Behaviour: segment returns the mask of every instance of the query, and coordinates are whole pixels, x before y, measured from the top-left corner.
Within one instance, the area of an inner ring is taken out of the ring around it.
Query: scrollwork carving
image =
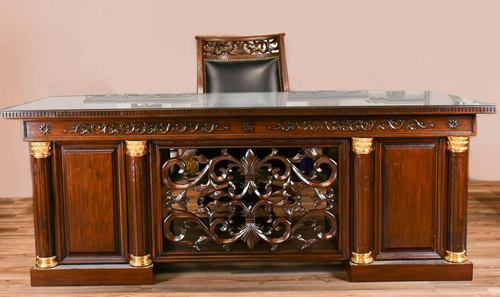
[[[285,121],[277,122],[275,127],[269,126],[266,128],[269,130],[280,130],[285,132],[292,131],[317,131],[321,130],[330,131],[334,131],[338,130],[343,131],[355,131],[362,130],[367,131],[372,130],[376,120],[331,120],[329,121]]]
[[[416,119],[395,119],[397,120],[389,119],[383,119],[379,125],[377,125],[377,129],[384,130],[397,130],[402,129],[404,126],[406,130],[410,130],[413,131],[419,129],[424,129],[433,127],[435,125],[431,124],[425,125],[424,123]]]
[[[277,122],[275,126],[268,126],[266,130],[277,130],[285,132],[294,131],[361,131],[372,131],[373,129],[384,130],[398,130],[403,129],[414,131],[414,130],[431,128],[435,124],[430,124],[426,125],[417,119],[385,119],[381,120],[367,119],[361,120],[332,120],[316,121],[312,120],[300,121],[283,121]]]
[[[230,127],[226,125],[221,127],[217,124],[212,122],[183,122],[179,123],[163,122],[143,122],[139,123],[100,123],[92,124],[84,123],[71,127],[73,129],[63,130],[63,133],[68,134],[78,134],[82,135],[87,134],[124,134],[128,135],[133,134],[164,134],[172,132],[183,133],[193,133],[197,132],[206,133],[212,133],[218,131],[230,130]]]
[[[220,245],[227,252],[235,242],[242,241],[252,250],[258,242],[262,241],[271,245],[270,251],[276,250],[279,244],[292,240],[301,242],[301,250],[310,249],[316,242],[330,240],[336,236],[338,230],[337,219],[331,210],[335,203],[334,195],[332,186],[337,176],[337,164],[327,156],[319,155],[314,148],[304,148],[292,158],[280,155],[277,149],[272,149],[271,153],[261,158],[249,148],[240,160],[229,154],[228,149],[222,149],[221,155],[209,159],[202,155],[197,155],[197,149],[186,149],[182,156],[170,159],[162,167],[162,182],[168,188],[166,200],[168,215],[164,221],[164,235],[170,241],[186,245],[197,251],[202,251],[202,244],[210,241]],[[302,194],[305,188],[312,188],[314,193],[310,198],[313,202],[313,208],[308,210],[302,206]],[[199,193],[196,211],[188,211],[188,190],[194,190]],[[186,160],[196,160],[201,169],[193,176],[188,176]],[[195,240],[186,240],[187,234],[191,225],[195,225],[204,233]],[[312,162],[312,170],[307,174],[297,166],[308,157]],[[185,177],[180,181],[170,177],[173,170]],[[177,230],[172,230],[173,221],[181,219],[183,223]],[[300,233],[301,228],[311,228],[313,236]],[[279,216],[275,213],[278,208],[285,216]],[[245,221],[235,219],[237,215]],[[319,218],[324,222],[325,226],[321,225]],[[247,198],[256,197],[257,201]],[[202,218],[209,218],[205,222]]]
[[[279,44],[278,39],[274,38],[259,40],[237,41],[204,41],[203,46],[203,52],[204,56],[211,55],[209,56],[232,55],[242,55],[265,54],[272,54],[279,53]]]

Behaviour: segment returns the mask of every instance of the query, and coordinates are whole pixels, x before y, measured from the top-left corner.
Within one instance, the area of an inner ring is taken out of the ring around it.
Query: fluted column
[[[150,258],[148,243],[149,233],[147,215],[147,186],[146,157],[146,141],[126,141],[127,190],[128,194],[129,218],[129,231],[130,257],[129,264],[136,267],[149,266],[152,262]]]
[[[55,252],[55,245],[54,226],[52,189],[51,166],[50,158],[51,154],[51,142],[30,142],[31,160],[31,168],[33,187],[33,204],[34,218],[35,236],[36,258],[35,266],[38,268],[51,268],[58,265],[57,258]]]
[[[352,229],[351,262],[358,264],[369,264],[373,262],[373,176],[373,169],[372,138],[352,138],[352,187]]]
[[[461,263],[467,261],[466,252],[467,224],[467,208],[468,186],[468,137],[454,137],[450,136],[447,143],[448,153],[448,162],[449,166],[448,173],[448,224],[447,228],[448,232],[445,260],[454,263]]]

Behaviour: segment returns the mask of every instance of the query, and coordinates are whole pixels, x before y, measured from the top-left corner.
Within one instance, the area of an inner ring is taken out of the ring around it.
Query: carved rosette
[[[129,156],[134,157],[140,157],[146,154],[146,141],[126,141],[126,152]]]
[[[356,154],[367,154],[371,153],[372,149],[372,146],[373,138],[361,138],[353,137],[352,140],[352,151]]]
[[[51,142],[30,142],[30,148],[31,154],[33,157],[38,159],[45,158],[49,157],[51,154]]]
[[[47,124],[41,124],[39,127],[39,131],[43,134],[47,134],[50,133],[50,126]]]
[[[453,153],[460,153],[465,152],[469,149],[468,148],[469,137],[465,137],[449,136],[448,139],[447,144],[448,146],[448,150]]]
[[[459,123],[458,124],[458,120],[454,119],[450,119],[448,122],[448,124],[447,124],[450,129],[452,129],[452,130],[457,128]]]
[[[249,133],[254,131],[255,127],[254,123],[250,121],[246,121],[242,123],[242,130],[245,132]]]
[[[326,156],[318,155],[314,148],[302,148],[301,152],[291,159],[281,155],[273,148],[271,153],[261,158],[249,148],[241,159],[235,158],[225,148],[220,155],[210,159],[196,153],[197,149],[186,149],[182,156],[170,159],[162,167],[162,180],[167,189],[166,205],[168,214],[163,223],[164,236],[172,242],[187,245],[197,251],[202,251],[204,243],[211,242],[221,245],[224,251],[229,251],[231,246],[238,241],[243,241],[251,251],[261,240],[271,245],[270,251],[275,251],[279,244],[292,240],[302,243],[300,250],[307,250],[320,241],[328,241],[337,236],[338,228],[337,218],[331,211],[334,206],[333,184],[337,175],[337,164]],[[192,159],[196,159],[200,166],[195,176],[188,175],[187,170]],[[307,174],[297,166],[306,158],[311,160],[313,169]],[[189,196],[198,191],[197,208],[192,211],[188,210]],[[306,209],[302,204],[306,192],[312,194],[313,209]],[[201,230],[203,234],[195,240],[189,240],[188,230]],[[174,170],[185,178],[171,177]],[[312,232],[305,234],[301,233],[304,228],[311,228]],[[172,229],[180,219],[182,226]]]

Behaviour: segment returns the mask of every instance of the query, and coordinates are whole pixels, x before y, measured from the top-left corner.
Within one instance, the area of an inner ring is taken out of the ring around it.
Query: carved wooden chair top
[[[229,92],[289,92],[289,85],[285,52],[284,38],[285,33],[278,34],[251,36],[196,36],[197,44],[198,79],[198,93]]]

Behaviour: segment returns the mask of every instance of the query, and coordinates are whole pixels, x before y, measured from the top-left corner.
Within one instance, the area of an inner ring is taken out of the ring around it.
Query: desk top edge
[[[190,117],[241,116],[257,117],[262,116],[307,116],[322,115],[329,116],[406,114],[411,115],[466,114],[482,114],[495,113],[497,106],[472,99],[466,98],[435,91],[318,91],[314,92],[262,93],[181,94],[132,94],[66,96],[48,97],[8,108],[2,110],[2,117],[9,119],[100,117]]]

